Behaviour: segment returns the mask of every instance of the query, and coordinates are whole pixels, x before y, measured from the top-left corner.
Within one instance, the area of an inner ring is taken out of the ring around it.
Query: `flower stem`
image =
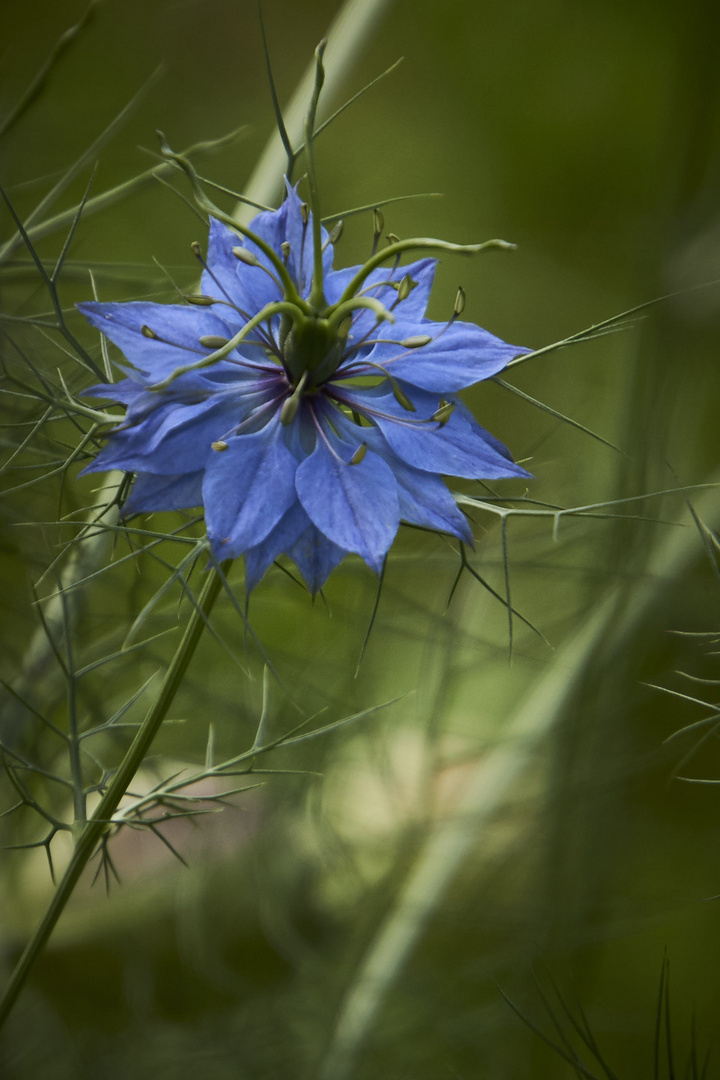
[[[189,620],[180,643],[167,671],[158,697],[139,729],[96,810],[80,834],[72,857],[43,918],[16,965],[0,1002],[0,1028],[8,1017],[24,985],[72,894],[82,874],[103,836],[109,830],[112,817],[149,749],[173,701],[200,639],[208,617],[222,588],[222,576],[215,570],[210,570],[196,607]]]
[[[315,74],[315,83],[305,122],[305,146],[308,180],[310,192],[310,201],[313,217],[313,277],[310,301],[316,311],[325,306],[323,274],[320,204],[315,167],[313,139],[318,102],[325,78],[323,58],[327,42],[323,39],[317,47],[315,54],[316,69]]]

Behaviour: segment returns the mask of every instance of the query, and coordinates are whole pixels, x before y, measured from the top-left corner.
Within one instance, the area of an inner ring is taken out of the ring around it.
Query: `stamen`
[[[367,452],[367,443],[362,442],[350,459],[349,464],[352,465],[357,465],[363,460]]]
[[[230,339],[217,335],[205,335],[198,339],[199,343],[202,347],[211,349],[212,350],[223,348],[228,344]]]
[[[441,399],[439,403],[439,407],[430,419],[438,422],[443,427],[449,420],[455,408],[455,403],[446,401]]]
[[[184,294],[184,298],[187,303],[198,306],[210,306],[218,302],[214,297],[202,294]]]
[[[232,250],[233,255],[241,262],[249,266],[259,266],[259,261],[254,254],[242,246],[238,245],[233,247]]]
[[[398,343],[404,348],[409,349],[414,349],[423,347],[431,342],[434,339],[428,335],[415,335],[402,340]]]
[[[371,251],[371,257],[376,254],[380,236],[381,236],[384,228],[384,217],[380,209],[376,208],[373,211],[373,243]]]
[[[301,399],[304,387],[308,377],[308,372],[304,371],[301,377],[291,396],[284,401],[280,411],[280,421],[285,426],[289,425],[294,419],[297,413]]]
[[[329,234],[322,247],[322,252],[325,252],[326,248],[331,245],[335,245],[340,239],[342,235],[344,227],[344,223],[342,219],[339,219]]]

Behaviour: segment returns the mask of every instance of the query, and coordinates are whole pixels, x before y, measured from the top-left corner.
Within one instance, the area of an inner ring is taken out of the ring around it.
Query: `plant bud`
[[[199,338],[199,344],[204,347],[214,351],[224,347],[229,343],[229,339],[216,335],[206,335]]]
[[[241,246],[236,246],[232,248],[233,254],[238,260],[247,265],[252,266],[258,265],[258,260],[256,256],[245,248]]]

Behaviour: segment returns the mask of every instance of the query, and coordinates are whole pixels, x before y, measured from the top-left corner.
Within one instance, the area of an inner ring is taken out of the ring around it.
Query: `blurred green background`
[[[82,884],[4,1035],[2,1066],[7,1080],[148,1077],[251,1078],[537,1080],[577,1075],[514,1015],[497,988],[557,1041],[542,999],[556,985],[576,1017],[581,1003],[601,1050],[620,1078],[650,1076],[661,964],[669,957],[671,1021],[680,1074],[690,1051],[695,1022],[699,1056],[710,1043],[720,1006],[720,908],[720,809],[718,789],[680,783],[677,774],[720,779],[720,757],[712,725],[664,743],[680,727],[714,715],[712,682],[717,676],[717,641],[689,636],[717,629],[718,581],[682,495],[624,504],[616,510],[663,521],[564,518],[555,541],[550,519],[508,522],[512,604],[545,635],[546,643],[516,619],[512,664],[505,608],[466,572],[447,606],[459,559],[443,538],[405,530],[392,551],[376,621],[358,677],[355,673],[378,585],[359,560],[347,559],[316,603],[273,568],[250,601],[251,623],[303,713],[329,721],[389,700],[395,703],[346,730],[275,755],[276,775],[218,816],[167,832],[190,865],[184,869],[152,835],[121,834],[114,846],[122,887]],[[429,314],[448,317],[460,282],[469,296],[465,316],[510,341],[539,348],[654,297],[681,291],[627,331],[540,358],[514,372],[512,383],[618,446],[613,450],[495,385],[465,395],[478,417],[536,475],[529,495],[552,506],[574,507],[718,480],[718,287],[682,292],[719,277],[720,85],[715,7],[708,2],[389,2],[341,97],[352,94],[401,55],[405,62],[331,126],[316,147],[325,213],[415,192],[444,193],[387,207],[387,230],[470,243],[498,235],[519,244],[516,253],[443,258]],[[59,173],[78,157],[162,63],[162,73],[99,156],[94,194],[149,168],[159,127],[177,149],[247,126],[234,145],[202,160],[203,175],[241,191],[272,131],[273,117],[255,4],[247,0],[107,0],[58,66],[44,93],[4,141],[1,179],[25,216]],[[158,262],[186,289],[197,279],[190,241],[204,239],[202,222],[158,183],[80,224],[61,291],[64,306],[91,297],[86,265],[94,266],[100,299],[175,298]],[[227,603],[214,618],[251,673],[243,676],[210,638],[197,658],[157,748],[165,774],[202,758],[210,721],[227,755],[250,746],[261,705],[262,661]],[[58,484],[50,481],[7,497],[3,534],[3,677],[17,679],[37,624],[30,586],[59,550],[62,529],[28,524],[58,517]],[[84,592],[77,629],[78,655],[92,658],[111,650],[163,577],[163,569],[143,555]],[[62,0],[11,5],[3,12],[2,111],[10,109],[80,5]],[[340,5],[265,0],[265,22],[280,100],[286,102]],[[9,969],[52,890],[42,852],[5,852],[1,866],[3,951]],[[85,692],[87,712],[116,707],[166,661],[173,638],[117,665]],[[18,261],[0,270],[10,316],[47,311],[47,298]],[[479,514],[473,567],[500,594],[505,588],[497,521]],[[369,252],[372,224],[365,214],[347,221],[335,265],[353,264]],[[46,760],[42,732],[9,701],[9,717],[27,753]],[[272,730],[288,730],[299,714],[271,683]],[[717,499],[709,488],[690,496],[709,527],[720,527]],[[36,673],[36,688],[61,712],[63,689],[50,669]],[[90,502],[96,481],[64,487],[61,513]],[[25,342],[37,363],[58,364],[58,356],[37,333]],[[5,843],[36,837],[33,823],[4,819]],[[176,624],[178,596],[152,613],[153,632]],[[502,761],[527,751],[527,762],[502,785]],[[420,867],[427,911],[405,890]],[[55,209],[74,204],[87,184],[88,168]],[[38,248],[49,259],[63,243],[55,234]],[[72,326],[93,349],[98,343],[73,316]],[[405,953],[382,934],[407,934]],[[523,707],[531,720],[519,734],[513,725]]]

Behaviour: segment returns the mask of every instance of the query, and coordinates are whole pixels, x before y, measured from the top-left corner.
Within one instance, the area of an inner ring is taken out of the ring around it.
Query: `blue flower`
[[[460,304],[447,324],[424,318],[437,261],[429,258],[399,266],[402,252],[434,243],[403,240],[376,253],[364,266],[332,270],[333,246],[292,187],[279,211],[259,213],[249,228],[233,229],[212,217],[200,293],[183,306],[141,302],[80,304],[82,314],[124,353],[126,377],[116,384],[95,387],[89,392],[124,404],[127,412],[88,471],[119,469],[136,474],[124,515],[203,506],[208,537],[218,560],[245,555],[247,588],[252,588],[281,553],[293,559],[313,593],[348,552],[357,553],[378,573],[402,521],[473,542],[468,524],[441,476],[490,479],[528,476],[501,444],[478,424],[456,395],[465,387],[494,375],[522,350],[458,318]]]

